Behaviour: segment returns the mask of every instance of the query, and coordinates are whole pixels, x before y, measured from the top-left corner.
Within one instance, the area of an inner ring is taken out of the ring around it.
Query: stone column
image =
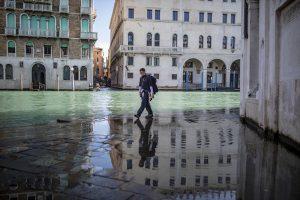
[[[227,67],[226,70],[226,85],[225,83],[226,88],[230,88],[230,76],[231,72],[230,67]]]
[[[207,68],[204,68],[203,71],[203,90],[207,90]]]

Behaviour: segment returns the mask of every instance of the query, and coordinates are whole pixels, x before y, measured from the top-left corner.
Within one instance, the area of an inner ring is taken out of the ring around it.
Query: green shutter
[[[56,30],[55,25],[55,18],[54,17],[50,17],[49,20],[48,29],[52,31],[55,31]]]
[[[9,41],[8,43],[8,47],[11,48],[15,48],[15,44],[14,41]]]
[[[33,46],[33,42],[31,41],[29,41],[25,44],[28,46]]]
[[[13,13],[9,13],[7,16],[7,27],[11,28],[15,28],[16,26],[15,18],[15,14]]]
[[[40,28],[42,31],[46,31],[47,29],[47,22],[46,17],[41,17],[40,20]]]
[[[69,27],[68,23],[68,19],[64,17],[62,17],[61,20],[61,30],[65,32],[66,31],[68,31]]]
[[[62,48],[67,48],[68,46],[68,44],[64,43],[62,44],[61,45]]]
[[[82,7],[90,7],[89,0],[82,0]]]
[[[89,20],[87,19],[82,19],[82,32],[89,32]]]
[[[38,27],[38,17],[36,16],[32,16],[31,19],[31,30],[32,30],[36,31]]]
[[[27,15],[23,14],[21,18],[21,29],[24,30],[28,30],[28,24],[29,20]]]
[[[84,49],[89,49],[89,45],[87,44],[83,44],[82,47]]]

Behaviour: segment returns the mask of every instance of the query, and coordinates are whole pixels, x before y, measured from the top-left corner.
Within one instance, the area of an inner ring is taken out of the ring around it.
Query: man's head
[[[145,68],[140,68],[140,75],[142,76],[146,74]]]

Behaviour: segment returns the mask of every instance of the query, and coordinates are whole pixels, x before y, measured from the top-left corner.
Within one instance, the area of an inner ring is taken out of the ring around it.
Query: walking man
[[[139,93],[142,100],[141,105],[135,116],[135,117],[140,118],[140,117],[146,107],[148,114],[145,118],[149,119],[153,118],[153,112],[151,108],[150,102],[154,96],[153,85],[152,86],[151,76],[147,75],[146,74],[145,68],[141,68],[140,71],[141,79],[140,77],[139,88]]]

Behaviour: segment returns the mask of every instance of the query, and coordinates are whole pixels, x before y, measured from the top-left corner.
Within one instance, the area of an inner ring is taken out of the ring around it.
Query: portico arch
[[[37,63],[33,65],[32,70],[32,88],[36,90],[42,89],[45,89],[46,87],[46,70],[43,64],[39,63]]]
[[[214,59],[210,61],[207,68],[207,89],[214,90],[224,89],[226,86],[226,65],[224,61],[220,59]]]
[[[188,89],[186,90],[193,89],[198,89],[202,88],[203,80],[202,72],[203,68],[203,65],[201,61],[195,58],[190,58],[184,62],[183,69],[183,76],[182,80],[183,84],[183,88]]]
[[[231,64],[230,71],[230,88],[231,88],[235,90],[240,89],[240,60],[238,60],[240,59],[236,60]]]

